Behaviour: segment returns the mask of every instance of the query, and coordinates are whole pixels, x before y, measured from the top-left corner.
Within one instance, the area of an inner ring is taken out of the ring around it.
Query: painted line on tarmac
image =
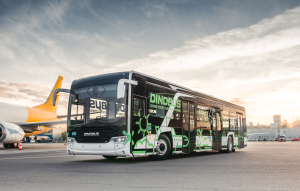
[[[51,156],[37,157],[27,157],[13,158],[4,158],[0,159],[1,160],[15,160],[26,159],[30,159],[45,158],[60,158],[69,156],[70,155],[65,155],[63,156]]]

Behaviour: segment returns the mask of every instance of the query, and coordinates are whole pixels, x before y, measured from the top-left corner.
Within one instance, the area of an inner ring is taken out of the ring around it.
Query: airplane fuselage
[[[58,120],[57,115],[57,114],[35,108],[33,108],[22,106],[11,104],[0,102],[0,113],[1,113],[0,117],[0,121],[3,121],[10,122],[18,124],[19,123],[34,122],[49,121]]]
[[[0,114],[1,112],[0,118],[0,122],[7,122],[15,124],[19,124],[33,122],[51,121],[55,121],[62,120],[57,118],[57,114],[48,111],[42,110],[35,108],[33,108],[22,106],[11,104],[0,102]],[[39,131],[44,130],[38,127],[35,128],[33,127],[28,128],[24,127],[23,127],[24,133],[25,131],[26,136],[33,135],[32,133],[33,131],[37,131],[36,133],[43,133]]]

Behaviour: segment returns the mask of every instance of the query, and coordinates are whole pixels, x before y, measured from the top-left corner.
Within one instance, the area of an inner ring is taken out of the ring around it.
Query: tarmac
[[[213,190],[299,190],[300,186],[300,142],[249,142],[248,147],[232,153],[207,152],[191,154],[183,154],[173,155],[170,159],[162,161],[151,161],[147,156],[137,157],[118,158],[115,160],[109,160],[105,159],[101,156],[79,156],[67,155],[66,146],[62,143],[27,143],[23,144],[23,150],[11,149],[5,149],[0,145],[0,190],[96,190]]]

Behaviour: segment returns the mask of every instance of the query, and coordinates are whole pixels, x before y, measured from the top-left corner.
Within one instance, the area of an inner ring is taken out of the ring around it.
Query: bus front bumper
[[[124,145],[121,143],[115,143],[111,142],[105,143],[78,143],[76,141],[72,142],[68,142],[67,145],[67,151],[69,155],[97,155],[116,156],[124,156],[122,157],[128,156],[132,156],[130,152],[130,146],[128,143]]]

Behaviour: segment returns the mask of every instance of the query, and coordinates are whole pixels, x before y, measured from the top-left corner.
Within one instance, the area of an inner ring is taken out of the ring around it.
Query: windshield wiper
[[[69,130],[70,131],[76,128],[77,127],[89,126],[94,123],[98,121],[100,122],[104,122],[108,124],[108,126],[114,130],[116,133],[118,130],[110,124],[107,120],[100,118],[96,118],[94,122],[90,123],[83,123],[71,125],[68,127],[74,127]]]
[[[118,130],[110,124],[107,120],[100,118],[96,118],[95,120],[103,121],[107,123],[116,133]]]

